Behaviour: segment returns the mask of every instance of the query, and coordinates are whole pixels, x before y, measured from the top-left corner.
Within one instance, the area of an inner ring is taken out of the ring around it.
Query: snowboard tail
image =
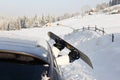
[[[63,43],[64,43],[66,48],[72,51],[73,50],[75,50],[79,52],[80,56],[80,58],[92,68],[93,68],[93,66],[90,59],[89,58],[89,57],[79,50],[73,46],[69,43],[64,40],[55,34],[51,32],[48,32],[48,36],[56,42],[57,41],[63,41]]]

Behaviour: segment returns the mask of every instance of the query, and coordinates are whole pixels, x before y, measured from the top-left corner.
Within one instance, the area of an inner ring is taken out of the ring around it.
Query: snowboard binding
[[[80,56],[79,52],[75,50],[71,50],[68,55],[70,60],[70,62],[72,62],[80,58]]]
[[[71,62],[72,62],[80,58],[80,55],[78,51],[76,50],[70,50],[69,54],[68,54],[70,61]],[[54,46],[60,50],[60,51],[64,49],[65,48],[65,44],[63,40],[57,40],[56,38],[55,42],[56,43],[52,45]]]
[[[58,40],[56,39],[55,41],[56,43],[52,45],[54,46],[60,50],[60,51],[64,49],[65,48],[65,44],[62,40]]]

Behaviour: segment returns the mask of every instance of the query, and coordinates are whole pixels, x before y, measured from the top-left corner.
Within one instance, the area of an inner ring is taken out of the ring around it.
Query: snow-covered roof
[[[38,42],[34,41],[25,40],[17,39],[2,37],[0,37],[0,50],[8,50],[13,51],[22,52],[26,53],[31,54],[40,58],[44,60],[47,60],[46,56],[47,58],[47,55],[48,51],[43,47],[42,46],[41,44],[40,46],[40,42],[38,45]],[[37,46],[39,45],[39,47]]]

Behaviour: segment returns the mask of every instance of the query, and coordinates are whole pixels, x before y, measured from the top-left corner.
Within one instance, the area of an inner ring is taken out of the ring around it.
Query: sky
[[[32,16],[37,14],[38,15],[42,15],[42,14],[46,15],[50,14],[48,15],[63,15],[65,13],[71,13],[80,12],[82,6],[83,7],[85,5],[89,5],[91,7],[95,7],[96,4],[104,2],[108,2],[110,0],[0,0],[0,16],[23,16],[27,15],[28,16]]]

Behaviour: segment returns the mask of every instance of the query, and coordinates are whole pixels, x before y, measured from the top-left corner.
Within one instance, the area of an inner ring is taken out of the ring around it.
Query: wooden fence
[[[83,31],[88,30],[90,30],[101,33],[102,33],[104,36],[105,32],[104,28],[98,28],[97,26],[93,27],[87,26],[89,27],[83,27],[82,29]]]

